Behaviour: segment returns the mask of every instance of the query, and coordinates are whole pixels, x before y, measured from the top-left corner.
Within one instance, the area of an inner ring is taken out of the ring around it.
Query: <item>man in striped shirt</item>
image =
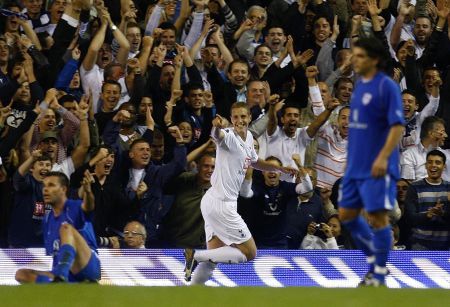
[[[446,158],[445,154],[438,150],[432,150],[427,155],[426,163],[427,177],[411,184],[407,192],[405,204],[405,213],[406,221],[411,227],[410,245],[412,250],[448,250],[450,247],[450,218],[449,201],[450,183],[442,179],[442,173],[445,168]]]
[[[335,124],[329,119],[320,129],[317,134],[317,152],[314,167],[317,172],[317,187],[324,189],[331,189],[335,182],[344,175],[347,157],[347,142],[350,111],[350,106],[345,106],[338,109],[337,123]],[[325,110],[325,105],[337,99],[330,98],[326,102],[322,94],[316,81],[319,72],[316,66],[311,66],[306,69],[306,76],[308,80],[310,99],[314,115],[318,115]]]

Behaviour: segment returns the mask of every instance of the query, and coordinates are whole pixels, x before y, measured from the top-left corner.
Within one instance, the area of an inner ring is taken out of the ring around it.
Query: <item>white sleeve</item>
[[[339,249],[337,243],[336,239],[333,237],[331,238],[327,238],[326,242],[325,243],[326,249]]]
[[[308,126],[303,128],[297,128],[300,129],[297,138],[298,136],[298,142],[299,142],[301,146],[306,147],[315,139],[313,138],[312,138],[308,135],[307,130]]]
[[[189,30],[189,32],[183,42],[183,43],[188,49],[192,48],[192,47],[200,36],[202,31],[203,26],[204,14],[203,12],[199,13],[194,11],[193,15],[193,19],[192,24]]]
[[[307,234],[304,238],[300,246],[300,249],[317,249],[316,246],[316,237],[313,235]]]
[[[61,172],[63,172],[70,180],[71,173],[72,175],[75,171],[75,169],[72,158],[70,157],[61,162]]]
[[[430,116],[434,116],[436,113],[439,107],[440,97],[435,98],[437,97],[430,96],[429,102],[428,103],[422,110],[419,114],[418,118],[418,122],[417,125],[420,126],[421,126],[425,118],[429,117]]]
[[[295,190],[297,194],[301,195],[309,192],[313,190],[313,185],[309,175],[307,173],[306,176],[302,178],[301,182],[296,185]]]
[[[164,8],[158,5],[156,5],[149,19],[145,29],[145,36],[151,36],[154,30],[159,24],[162,12]]]
[[[309,95],[311,100],[313,112],[315,116],[321,115],[320,114],[325,111],[325,109],[321,94],[318,85],[310,87],[309,88]]]
[[[241,197],[245,198],[249,198],[253,197],[254,194],[252,188],[252,180],[249,180],[245,179],[242,184],[241,187],[239,194]]]
[[[413,155],[412,155],[410,150],[408,150],[403,153],[402,153],[400,161],[401,167],[401,178],[409,180],[415,180],[416,178],[414,163]]]

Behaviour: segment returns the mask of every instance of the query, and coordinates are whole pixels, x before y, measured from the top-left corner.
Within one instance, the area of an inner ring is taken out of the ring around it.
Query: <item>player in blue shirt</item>
[[[51,271],[38,271],[30,269],[19,269],[16,273],[16,280],[22,283],[46,283],[58,281],[67,281],[74,282],[89,281],[94,282],[99,280],[101,275],[100,262],[97,253],[96,239],[91,221],[91,214],[94,209],[94,196],[91,190],[91,184],[95,180],[87,170],[82,182],[81,192],[84,200],[77,200],[67,199],[67,193],[69,186],[69,181],[65,174],[58,172],[49,172],[43,182],[43,190],[44,202],[51,205],[52,209],[45,218],[43,228],[46,253],[53,256],[53,265]]]
[[[396,182],[399,178],[399,152],[398,145],[403,133],[405,124],[400,89],[396,83],[380,70],[384,60],[389,58],[381,42],[376,39],[360,39],[354,44],[352,61],[354,70],[361,78],[356,84],[350,103],[351,111],[349,130],[347,168],[340,188],[339,207],[340,219],[350,232],[357,246],[366,254],[370,268],[360,285],[380,286],[384,284],[387,273],[386,262],[392,243],[392,236],[388,216],[388,212],[393,209],[396,193]],[[362,208],[367,212],[372,229],[360,214]]]

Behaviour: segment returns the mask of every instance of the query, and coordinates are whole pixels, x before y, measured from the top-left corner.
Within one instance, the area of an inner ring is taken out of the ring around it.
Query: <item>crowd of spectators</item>
[[[115,248],[201,248],[205,246],[204,226],[200,208],[201,198],[208,189],[215,165],[215,144],[210,138],[211,122],[217,114],[229,119],[231,104],[246,101],[252,116],[250,127],[259,156],[274,164],[298,168],[296,177],[248,169],[240,194],[238,210],[248,225],[259,248],[282,249],[351,249],[355,246],[337,216],[339,182],[345,171],[348,131],[351,114],[349,105],[356,78],[351,63],[353,43],[359,39],[370,38],[381,40],[385,47],[384,69],[399,85],[403,100],[406,130],[400,145],[401,159],[397,205],[391,214],[395,249],[450,250],[450,167],[445,167],[450,155],[448,138],[450,114],[450,0],[237,0],[93,0],[21,0],[7,1],[2,4],[0,26],[0,247],[22,248],[43,246],[42,222],[50,208],[43,200],[42,182],[49,171],[61,171],[70,179],[70,198],[79,198],[83,174],[88,170],[94,177],[95,211],[90,215],[100,246]]]

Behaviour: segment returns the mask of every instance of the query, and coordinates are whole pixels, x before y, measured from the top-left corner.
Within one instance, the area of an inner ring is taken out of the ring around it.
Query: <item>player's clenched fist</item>
[[[216,115],[216,116],[212,122],[213,127],[220,128],[224,128],[228,127],[228,121],[226,119],[219,115]]]

